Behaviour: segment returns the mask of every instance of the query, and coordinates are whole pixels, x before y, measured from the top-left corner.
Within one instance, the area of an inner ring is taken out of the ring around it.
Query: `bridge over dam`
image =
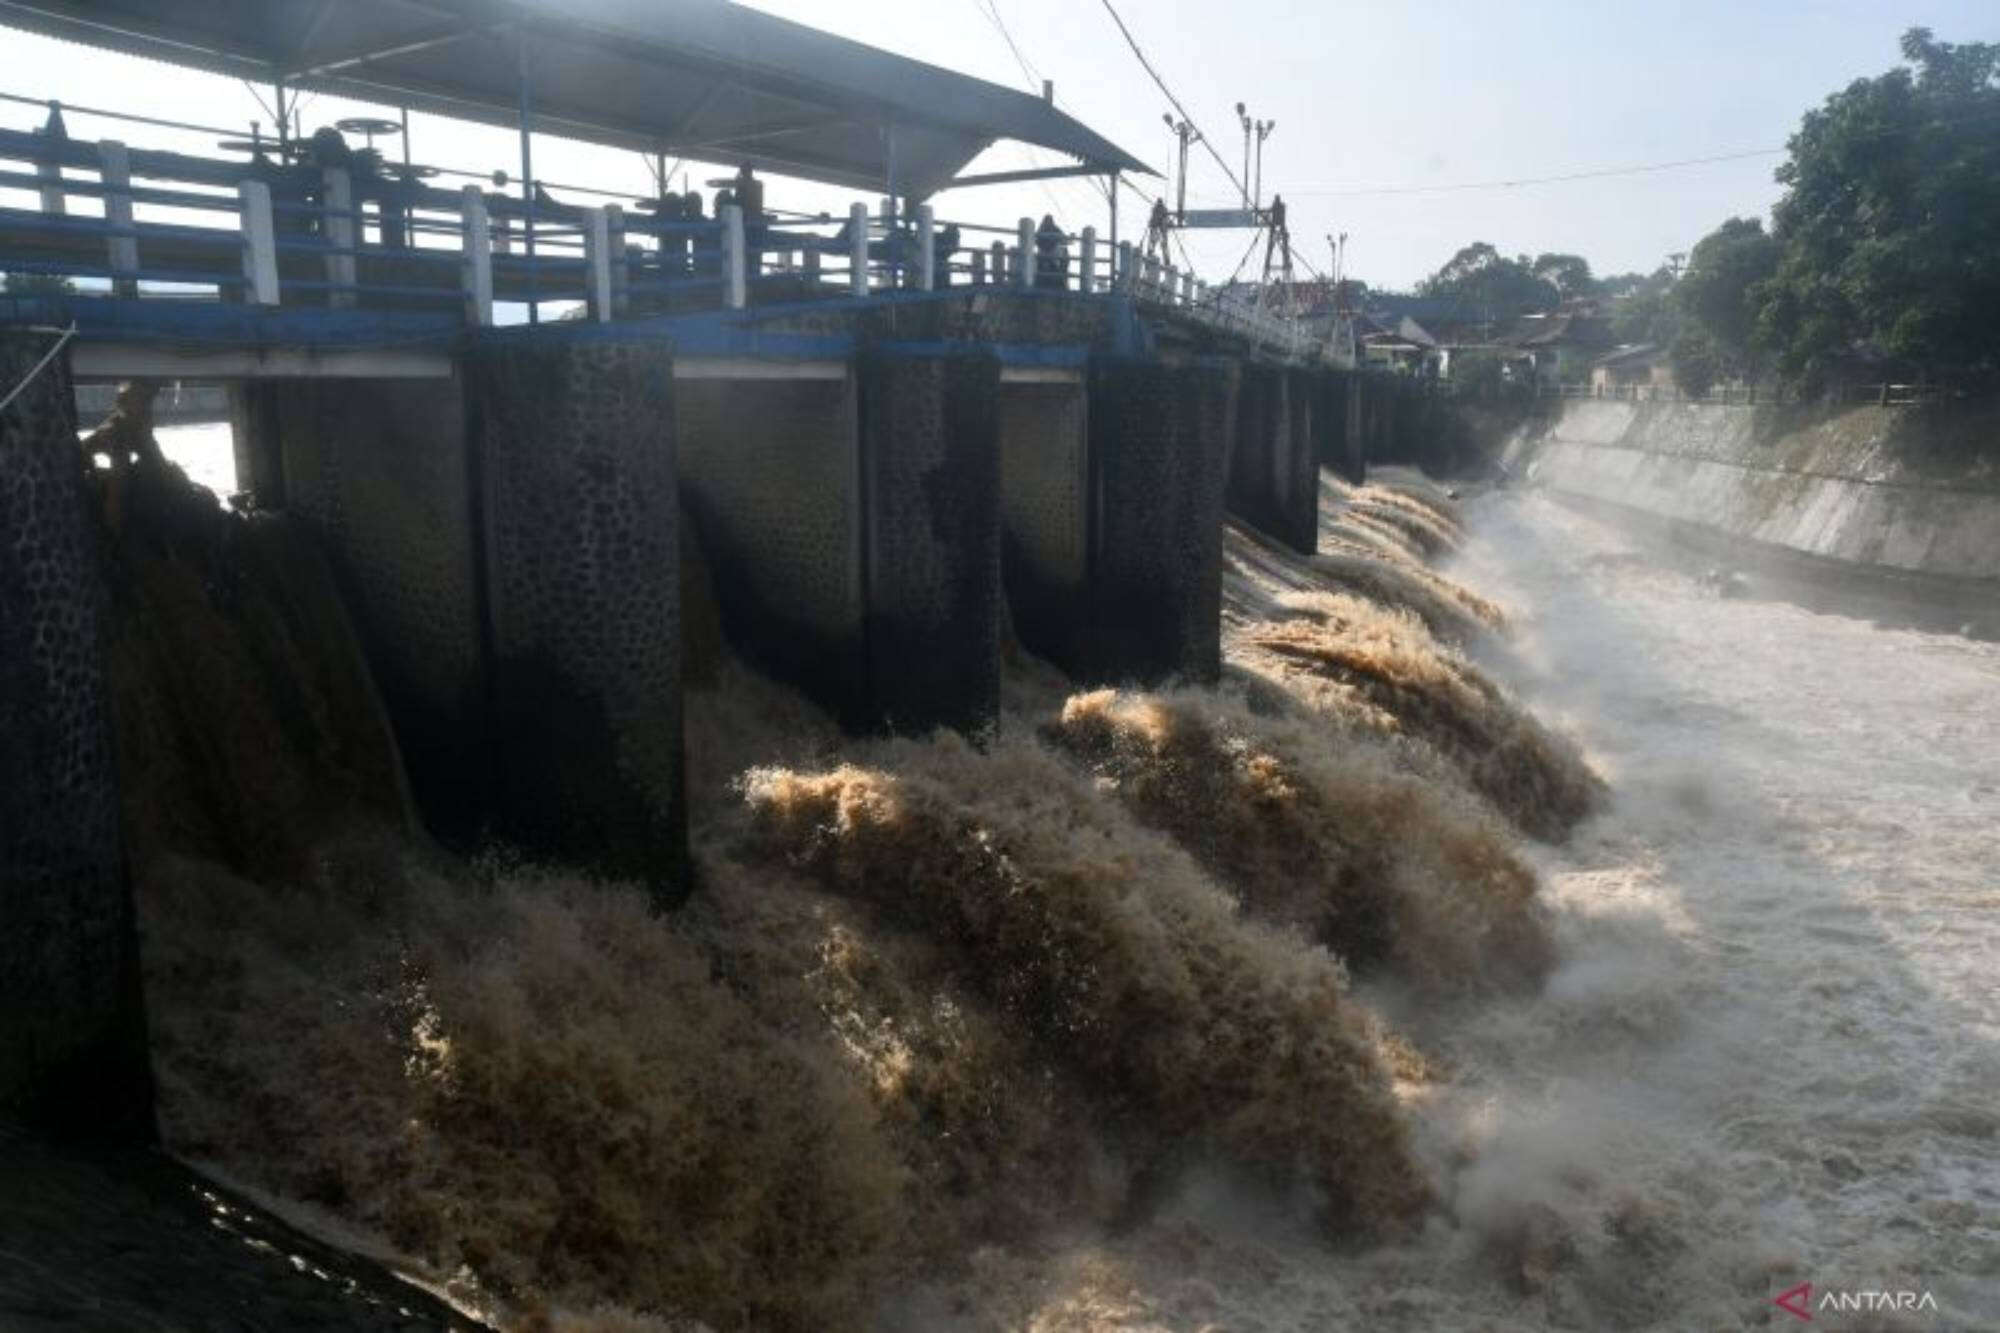
[[[496,838],[540,855],[651,884],[664,903],[688,892],[681,747],[684,589],[697,588],[745,658],[862,732],[985,734],[998,723],[1002,656],[1010,639],[1087,683],[1216,676],[1225,515],[1307,553],[1316,548],[1320,468],[1356,479],[1415,418],[1392,379],[1357,373],[1295,323],[1090,227],[1051,248],[1027,219],[1002,227],[943,220],[923,198],[995,136],[1047,143],[1112,176],[1138,165],[1034,97],[1011,94],[972,128],[924,121],[912,94],[896,134],[765,158],[746,146],[725,155],[830,181],[889,180],[889,197],[835,218],[767,210],[747,187],[712,216],[428,185],[424,173],[252,139],[247,162],[72,137],[66,124],[117,113],[32,105],[42,124],[0,135],[0,271],[27,277],[0,304],[0,708],[9,742],[1,794],[8,943],[0,949],[0,1105],[44,1120],[144,1125],[147,1101],[103,647],[108,608],[78,440],[77,386],[172,380],[226,388],[242,509],[308,532],[331,568],[424,823],[449,844]],[[71,5],[10,6],[65,34]],[[322,72],[290,86],[340,89],[340,76]],[[401,88],[421,106],[422,71]]]

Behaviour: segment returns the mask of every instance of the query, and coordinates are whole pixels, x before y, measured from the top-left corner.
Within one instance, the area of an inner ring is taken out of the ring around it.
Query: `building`
[[[1622,347],[1599,358],[1591,367],[1589,381],[1594,393],[1608,394],[1630,389],[1646,391],[1669,387],[1674,383],[1670,358],[1666,350],[1653,344],[1635,344]]]
[[[1609,319],[1595,299],[1583,298],[1564,302],[1556,311],[1529,314],[1519,318],[1508,332],[1496,341],[1531,354],[1537,379],[1547,384],[1585,383],[1598,360],[1616,347]]]

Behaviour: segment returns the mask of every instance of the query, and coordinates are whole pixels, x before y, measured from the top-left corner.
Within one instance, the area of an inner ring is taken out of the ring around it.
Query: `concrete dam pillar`
[[[67,362],[49,335],[0,333],[0,386],[25,385],[0,414],[0,1114],[59,1131],[145,1139],[152,1134],[152,1108],[133,906],[123,850],[104,646],[105,604]]]
[[[649,883],[664,896],[680,897],[687,888],[682,770],[677,488],[672,360],[663,343],[567,337],[559,330],[489,336],[474,345],[466,360],[467,396],[482,534],[491,723],[498,757],[496,806],[503,833],[534,851]]]
[[[1309,372],[1248,361],[1241,366],[1233,442],[1229,450],[1228,509],[1263,532],[1306,554],[1316,552],[1318,521],[1317,466],[1313,380]]]
[[[1236,411],[1237,378],[1233,364],[1216,358],[1173,363],[1150,360],[1104,359],[1093,364],[1090,382],[1089,452],[1092,525],[1089,540],[1090,587],[1087,654],[1079,672],[1092,680],[1155,682],[1175,675],[1202,682],[1219,677],[1222,538],[1227,449]]]
[[[1000,706],[1001,544],[1001,482],[998,411],[1000,368],[994,356],[968,350],[943,354],[872,350],[860,360],[860,449],[864,510],[863,566],[868,677],[867,718],[891,729],[915,733],[941,726],[972,732],[996,722]]]
[[[997,360],[969,349],[906,351],[885,346],[851,360],[681,363],[677,384],[683,496],[713,570],[722,619],[734,642],[757,663],[836,713],[851,730],[921,732],[940,725],[976,732],[997,718],[999,693],[1000,494]]]

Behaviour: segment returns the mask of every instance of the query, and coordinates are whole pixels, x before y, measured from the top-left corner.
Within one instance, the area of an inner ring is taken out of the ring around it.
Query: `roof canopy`
[[[0,0],[0,23],[265,83],[272,82],[509,127],[519,125],[524,103],[535,130],[586,141],[757,168],[843,186],[923,197],[945,187],[972,158],[999,139],[1013,140],[1061,153],[1085,171],[1151,169],[1041,98],[954,73],[720,0]]]

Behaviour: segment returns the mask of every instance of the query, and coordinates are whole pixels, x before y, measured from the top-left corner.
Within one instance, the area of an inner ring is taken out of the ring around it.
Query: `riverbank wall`
[[[1976,403],[1828,408],[1789,404],[1754,405],[1573,400],[1524,421],[1493,446],[1502,475],[1539,485],[1567,500],[1607,512],[1737,568],[1919,606],[2000,629],[2000,405]]]

